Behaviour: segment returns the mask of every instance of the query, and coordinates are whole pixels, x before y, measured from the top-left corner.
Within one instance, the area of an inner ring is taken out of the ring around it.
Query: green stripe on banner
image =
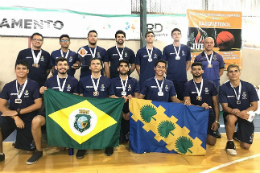
[[[123,15],[115,15],[101,14],[97,14],[81,12],[77,11],[70,10],[66,10],[48,9],[35,8],[17,7],[0,7],[0,10],[7,10],[28,11],[45,12],[53,12],[66,13],[70,13],[82,15],[96,16],[103,17],[137,17],[141,16],[139,14]],[[180,17],[184,17],[187,15],[185,14],[148,14],[147,17],[158,17],[163,16]]]

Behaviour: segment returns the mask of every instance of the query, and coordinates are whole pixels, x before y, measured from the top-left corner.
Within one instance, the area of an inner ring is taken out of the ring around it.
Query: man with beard
[[[152,31],[148,31],[145,35],[146,46],[138,50],[136,57],[136,69],[139,75],[139,81],[140,87],[142,87],[142,83],[146,80],[152,77],[154,77],[155,73],[154,69],[155,64],[158,60],[162,58],[162,52],[157,48],[153,46],[154,38],[154,34]]]
[[[90,64],[89,63],[91,58],[97,58],[101,59],[102,63],[104,63],[105,74],[108,78],[110,77],[109,62],[107,53],[105,49],[98,46],[97,45],[98,38],[96,37],[98,36],[97,31],[93,30],[88,31],[88,35],[87,39],[89,43],[89,45],[85,46],[80,48],[78,52],[78,56],[81,61],[81,71],[80,78],[82,78],[86,76],[91,75],[91,71],[89,68]],[[103,70],[102,69],[101,74],[103,74]]]
[[[148,100],[159,101],[163,101],[167,102],[169,99],[173,102],[180,103],[184,103],[176,97],[176,94],[174,86],[172,82],[173,81],[168,80],[164,78],[164,75],[167,69],[167,65],[166,61],[162,60],[158,60],[155,64],[154,71],[155,69],[155,76],[145,81],[142,86],[141,93],[139,96],[140,100],[144,98]]]
[[[57,75],[58,72],[57,71],[55,68],[56,63],[56,59],[60,57],[63,57],[67,59],[68,63],[69,71],[68,69],[67,74],[74,77],[75,71],[75,70],[79,68],[80,62],[80,60],[79,60],[76,52],[70,50],[69,48],[71,41],[70,43],[70,39],[69,35],[63,34],[65,35],[61,35],[59,39],[60,41],[61,48],[58,50],[52,52],[51,55],[51,59],[52,73],[53,75]]]
[[[183,91],[184,85],[187,81],[187,70],[189,69],[191,61],[191,52],[189,47],[180,43],[180,40],[182,36],[181,34],[181,30],[177,28],[174,28],[171,33],[171,35],[174,41],[173,44],[171,44],[165,47],[163,51],[163,57],[162,59],[166,60],[168,63],[167,77],[166,78],[172,81],[176,90],[177,95],[178,99],[183,100]]]
[[[192,64],[191,69],[191,74],[193,75],[193,79],[187,82],[184,87],[184,103],[187,104],[192,103],[190,104],[200,106],[206,109],[209,109],[209,117],[207,133],[207,144],[214,146],[216,142],[216,138],[217,136],[216,132],[219,127],[219,106],[217,96],[217,90],[213,82],[207,80],[202,78],[203,71],[202,68],[202,64],[198,62],[196,62]]]
[[[119,72],[119,77],[114,78],[112,79],[112,83],[115,95],[118,97],[122,97],[127,101],[124,105],[122,112],[121,127],[120,140],[122,143],[128,141],[129,127],[129,99],[131,99],[133,97],[138,97],[140,90],[139,85],[137,80],[129,76],[128,77],[129,67],[130,65],[128,61],[124,59],[123,59],[119,61],[119,64],[117,69]]]
[[[39,86],[43,86],[46,80],[51,68],[50,63],[50,54],[41,48],[43,44],[43,39],[44,39],[42,35],[38,33],[34,33],[31,37],[32,43],[32,48],[25,49],[19,52],[17,59],[17,61],[19,60],[23,60],[27,61],[29,66],[28,65],[29,71],[28,78],[29,78],[37,82],[38,82]]]
[[[128,61],[131,65],[131,67],[129,73],[128,73],[129,75],[134,71],[135,67],[135,56],[134,51],[124,45],[125,44],[126,34],[124,31],[120,30],[118,30],[115,35],[116,45],[117,46],[112,47],[109,49],[107,51],[110,64],[110,77],[111,79],[119,76],[119,72],[117,70],[118,64],[120,60],[124,59]]]
[[[111,83],[111,79],[106,77],[102,76],[101,72],[102,68],[102,62],[100,58],[91,58],[89,64],[89,68],[91,72],[91,75],[81,78],[79,82],[79,90],[80,96],[86,97],[99,98],[106,98],[108,97],[113,98],[117,98],[114,93],[114,91]],[[85,154],[85,150],[78,150],[76,154],[76,158],[79,159],[83,159]],[[109,147],[105,149],[105,154],[110,157],[113,153],[113,147]]]
[[[17,130],[16,140],[15,144],[15,148],[24,150],[28,151],[32,151],[33,149],[31,145],[33,138],[31,131],[32,119],[37,115],[38,111],[41,107],[42,103],[42,99],[39,92],[39,87],[38,83],[32,80],[27,78],[27,74],[29,73],[28,67],[28,63],[25,61],[18,60],[15,66],[16,80],[13,81],[5,85],[0,95],[0,162],[5,161],[5,156],[3,152],[3,147],[2,142],[15,130]],[[9,99],[9,107],[6,106],[8,101]]]
[[[58,72],[58,74],[48,79],[47,80],[44,85],[40,89],[40,93],[44,95],[44,90],[46,90],[49,88],[62,92],[68,93],[72,93],[78,95],[78,81],[74,77],[67,74],[67,72],[69,68],[68,64],[67,59],[63,57],[60,57],[56,59],[56,64],[55,68]],[[39,113],[40,114],[33,118],[32,123],[32,129],[31,129],[36,148],[32,156],[28,159],[27,164],[33,164],[39,160],[42,157],[43,153],[41,143],[42,132],[41,129],[42,126],[45,125],[45,110],[43,110],[43,111]]]

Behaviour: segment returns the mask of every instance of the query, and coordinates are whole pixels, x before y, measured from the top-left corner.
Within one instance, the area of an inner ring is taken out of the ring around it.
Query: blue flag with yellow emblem
[[[175,153],[183,154],[188,155],[206,155],[206,143],[209,111],[201,107],[195,106],[187,106],[183,104],[167,102],[161,102],[148,100],[136,99],[131,99],[129,105],[131,114],[130,123],[129,145],[131,150],[136,153],[152,152]]]

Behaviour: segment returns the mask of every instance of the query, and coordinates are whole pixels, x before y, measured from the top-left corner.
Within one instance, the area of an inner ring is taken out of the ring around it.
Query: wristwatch
[[[215,122],[219,124],[219,121],[216,120]]]
[[[18,116],[19,114],[20,116],[20,109],[17,109],[16,111]]]

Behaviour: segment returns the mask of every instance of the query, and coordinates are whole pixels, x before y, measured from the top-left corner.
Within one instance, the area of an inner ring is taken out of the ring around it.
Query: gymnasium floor
[[[224,150],[226,142],[226,135],[222,133],[222,138],[218,140],[216,145],[212,147],[207,145],[207,152],[205,156],[187,156],[175,154],[154,153],[136,154],[129,151],[128,144],[122,145],[116,148],[114,154],[110,157],[104,156],[104,150],[88,150],[88,151],[84,159],[80,160],[76,159],[75,155],[71,156],[68,155],[68,150],[64,151],[59,151],[54,147],[48,147],[44,142],[44,155],[38,162],[33,165],[26,165],[26,161],[31,155],[31,153],[14,149],[11,142],[13,135],[10,136],[8,140],[4,144],[4,150],[6,157],[5,162],[0,163],[0,168],[1,172],[57,172],[77,172],[100,173],[114,173],[118,172],[129,173],[181,173],[185,172],[194,173],[200,172],[207,173],[211,172],[216,173],[220,172],[233,173],[246,173],[260,172],[260,133],[258,133],[260,128],[260,118],[256,116],[255,123],[255,129],[256,131],[253,145],[248,151],[241,149],[236,141],[235,143],[238,155],[234,156],[227,155]],[[224,132],[223,127],[220,127],[220,132]]]

